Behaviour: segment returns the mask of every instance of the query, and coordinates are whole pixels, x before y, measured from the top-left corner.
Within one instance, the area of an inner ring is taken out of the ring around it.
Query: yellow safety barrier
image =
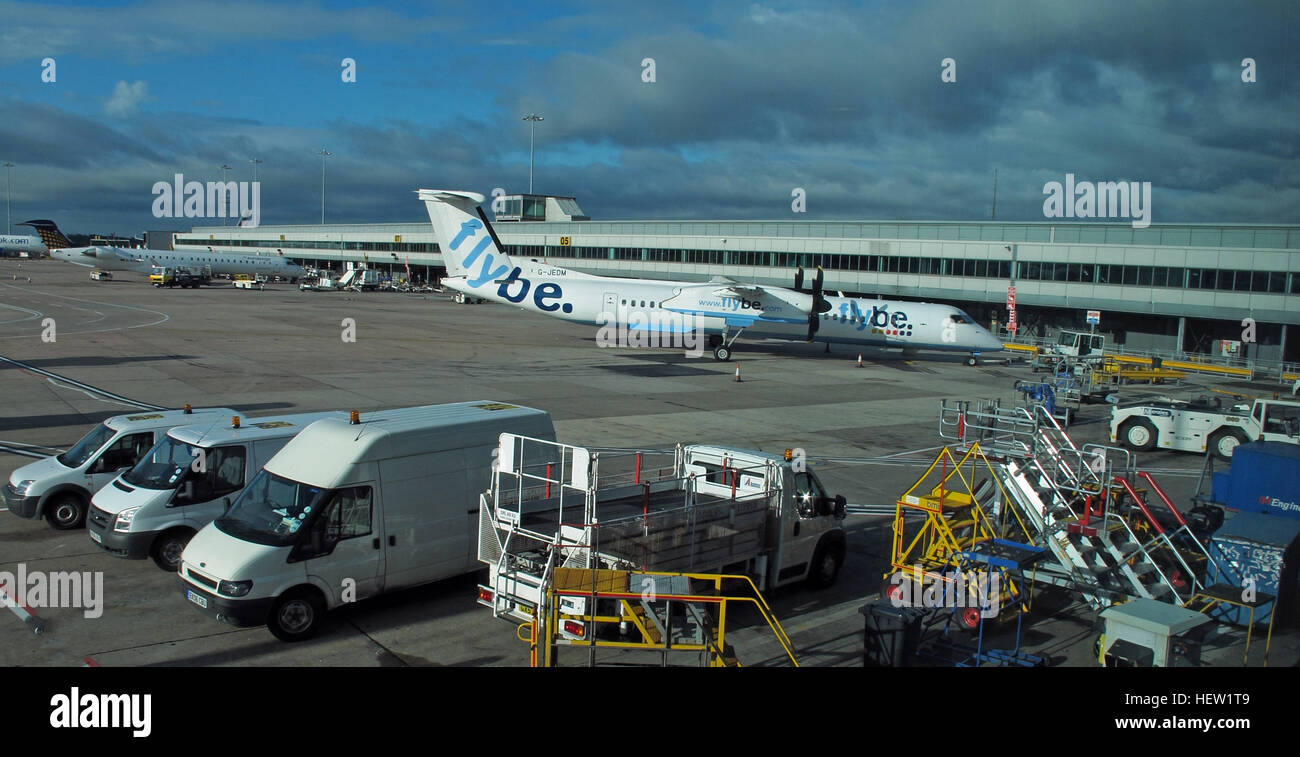
[[[729,604],[751,604],[767,624],[793,666],[798,667],[792,642],[772,610],[750,578],[738,575],[567,568],[556,568],[546,592],[546,609],[533,641],[534,667],[536,646],[544,646],[542,665],[555,665],[558,645],[663,652],[695,652],[703,654],[711,667],[741,667],[726,642],[726,623]],[[670,626],[666,636],[660,619],[650,617],[648,603],[667,602],[712,607],[716,615],[710,628],[700,628],[701,642],[673,640]],[[689,579],[706,583],[705,594],[694,591],[686,594],[642,593],[631,591],[631,575],[659,576]],[[599,638],[597,623],[624,623],[636,631],[625,642]],[[753,596],[729,596],[721,594],[723,580],[745,582]],[[596,612],[601,601],[617,604],[616,614],[602,615]],[[574,613],[574,606],[562,607],[561,598],[583,599],[582,609]],[[582,638],[570,638],[561,634],[560,629],[570,627],[569,635]]]
[[[1251,369],[1186,361],[1162,360],[1162,367],[1179,370],[1245,378],[1249,379],[1253,375]]]

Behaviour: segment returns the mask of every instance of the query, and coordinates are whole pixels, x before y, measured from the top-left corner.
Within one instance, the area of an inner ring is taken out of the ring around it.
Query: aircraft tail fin
[[[61,232],[53,221],[45,219],[27,221],[19,225],[31,226],[36,230],[43,242],[49,250],[67,249],[73,246],[69,239]]]
[[[481,204],[486,199],[483,195],[468,191],[421,189],[416,192],[426,206],[449,276],[477,278],[483,281],[495,279],[516,266],[505,253],[503,246],[481,208]]]

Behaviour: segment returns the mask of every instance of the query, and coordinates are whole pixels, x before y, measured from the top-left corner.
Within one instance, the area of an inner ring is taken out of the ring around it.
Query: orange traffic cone
[[[737,364],[734,374],[734,378],[735,382],[742,382],[739,365]]]
[[[862,368],[863,366],[863,361],[861,353],[858,356],[856,366],[858,368]]]

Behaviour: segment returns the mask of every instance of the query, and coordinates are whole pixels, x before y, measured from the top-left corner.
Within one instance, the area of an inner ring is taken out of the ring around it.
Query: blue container
[[[1277,597],[1281,609],[1275,631],[1293,617],[1300,600],[1300,591],[1297,587],[1297,569],[1300,565],[1300,519],[1268,513],[1243,513],[1229,519],[1211,538],[1208,550],[1211,559],[1207,571],[1207,584],[1225,584],[1245,588],[1252,585],[1257,594],[1271,594]],[[1222,606],[1212,615],[1217,619],[1245,626],[1249,621],[1249,610],[1233,606]],[[1256,625],[1267,624],[1275,604],[1256,609],[1255,619]]]
[[[1256,442],[1240,445],[1234,449],[1225,488],[1221,489],[1219,475],[1215,474],[1211,484],[1215,500],[1242,512],[1264,512],[1300,519],[1300,445],[1277,442]]]

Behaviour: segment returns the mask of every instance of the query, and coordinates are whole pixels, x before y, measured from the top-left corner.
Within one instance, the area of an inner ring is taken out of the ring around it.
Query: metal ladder
[[[1126,450],[1098,445],[1077,446],[1052,415],[1040,406],[1003,406],[1000,401],[955,402],[941,404],[939,436],[967,445],[977,441],[984,449],[999,455],[1010,505],[1017,508],[1023,521],[1034,530],[1034,544],[1048,548],[1056,563],[1035,574],[1036,579],[1077,591],[1088,604],[1097,610],[1129,595],[1184,604],[1200,586],[1186,556],[1173,539],[1183,536],[1201,552],[1205,551],[1167,497],[1160,493],[1165,505],[1181,521],[1176,533],[1166,533],[1130,482],[1141,475],[1155,490],[1159,489],[1149,474],[1137,472],[1134,457]],[[1131,497],[1155,532],[1154,538],[1142,541],[1125,518],[1110,507],[1119,491]],[[1180,591],[1169,564],[1180,565],[1190,591]],[[1156,554],[1166,557],[1163,570]]]

